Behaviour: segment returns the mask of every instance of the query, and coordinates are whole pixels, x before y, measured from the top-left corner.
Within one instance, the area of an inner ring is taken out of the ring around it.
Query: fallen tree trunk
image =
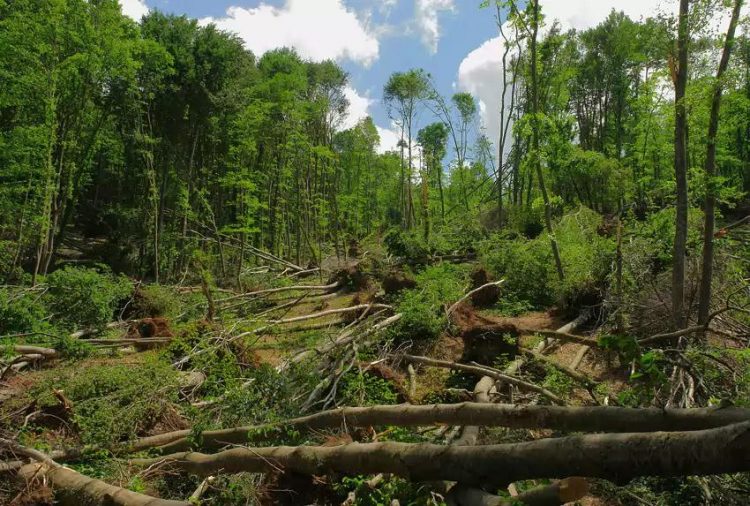
[[[492,404],[479,402],[469,402],[456,404],[377,406],[339,408],[277,423],[206,431],[201,433],[201,449],[217,449],[227,445],[262,441],[270,429],[292,427],[301,430],[314,430],[339,427],[363,427],[387,425],[402,426],[427,426],[436,424],[486,426],[535,429],[545,428],[570,432],[640,432],[701,430],[750,421],[750,409],[734,408],[703,408],[681,409],[629,408],[608,406],[574,407]],[[133,452],[157,447],[168,452],[181,451],[190,448],[188,438],[192,432],[187,429],[139,439],[122,449]]]
[[[93,506],[99,505],[104,506],[189,506],[187,502],[160,499],[148,496],[115,486],[106,483],[80,474],[57,463],[49,456],[37,450],[19,445],[14,441],[0,438],[0,444],[13,454],[29,458],[38,462],[21,466],[17,471],[17,478],[24,481],[28,487],[35,480],[40,479],[51,484],[62,504],[78,505],[83,503]],[[9,466],[9,470],[14,469]]]
[[[261,290],[239,294],[215,301],[218,303],[222,303],[238,299],[261,295],[266,295],[288,291],[325,291],[332,290],[338,287],[339,283],[337,282],[326,285],[319,286],[301,285],[282,287]]]
[[[262,473],[283,470],[318,476],[331,473],[364,474],[390,473],[416,481],[448,480],[459,482],[466,486],[496,485],[501,487],[520,480],[555,478],[564,475],[600,478],[622,483],[639,476],[672,476],[707,475],[750,471],[750,421],[738,424],[700,431],[686,432],[637,433],[572,436],[520,443],[469,447],[386,442],[325,447],[300,446],[296,447],[236,448],[211,455],[192,452],[174,454],[160,458],[130,460],[132,465],[147,466],[163,464],[205,477],[220,471],[227,473],[251,472]]]
[[[576,371],[575,370],[560,363],[538,352],[523,348],[519,348],[523,353],[535,360],[554,368],[558,370],[587,387],[594,386],[597,382],[585,375]]]
[[[561,405],[566,404],[563,400],[553,393],[546,389],[537,385],[524,381],[520,379],[500,372],[488,367],[470,365],[418,356],[408,355],[404,355],[403,358],[408,361],[431,366],[463,371],[483,376],[488,376],[497,380],[516,386],[521,389],[538,393],[555,403]]]
[[[446,503],[450,506],[558,506],[581,499],[588,493],[589,487],[588,482],[585,478],[574,477],[564,479],[545,486],[541,486],[515,496],[509,500],[486,492],[480,489],[459,486],[452,488],[446,499]]]
[[[181,501],[159,499],[105,483],[105,482],[82,475],[70,469],[60,466],[56,467],[40,463],[24,465],[18,472],[18,477],[30,483],[35,479],[43,479],[51,484],[62,504],[76,505],[85,504],[92,506],[188,506],[192,503]]]
[[[300,362],[314,354],[321,355],[325,355],[339,347],[347,345],[356,340],[362,339],[370,335],[374,334],[395,323],[401,319],[402,314],[398,313],[379,322],[368,329],[360,333],[356,333],[354,329],[344,332],[334,341],[322,346],[312,349],[300,351],[287,361],[277,367],[277,371],[281,372],[293,364]]]
[[[0,353],[5,353],[9,352],[21,355],[41,355],[47,358],[55,358],[59,356],[59,354],[56,349],[25,345],[9,345],[7,346],[0,346]]]
[[[284,319],[269,321],[273,324],[285,324],[292,323],[325,317],[331,315],[351,312],[356,311],[363,311],[369,309],[392,309],[392,306],[381,304],[363,304],[349,307],[326,310],[321,312]]]

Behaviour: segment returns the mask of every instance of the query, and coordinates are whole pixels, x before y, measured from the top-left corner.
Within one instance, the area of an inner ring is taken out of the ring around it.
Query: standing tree
[[[413,69],[406,72],[398,72],[391,75],[384,88],[384,100],[394,120],[399,125],[401,132],[400,144],[402,153],[405,146],[409,154],[404,167],[403,155],[402,162],[403,222],[406,228],[411,228],[415,220],[413,205],[412,186],[411,182],[413,161],[412,152],[413,130],[419,104],[427,97],[429,88],[429,77],[422,69]]]
[[[440,201],[441,221],[445,220],[445,203],[443,191],[442,174],[442,160],[446,152],[446,145],[448,134],[446,126],[440,122],[436,122],[420,130],[417,137],[419,144],[423,149],[425,169],[422,176],[423,190],[423,214],[426,222],[424,236],[427,241],[429,234],[429,183],[434,174],[437,185]]]
[[[702,257],[702,271],[699,292],[699,300],[698,323],[706,326],[709,317],[713,271],[714,245],[713,239],[715,222],[716,193],[714,186],[714,179],[716,175],[716,142],[723,87],[722,79],[728,66],[743,0],[734,0],[734,4],[715,81],[713,85],[713,89],[707,139],[707,150],[704,169],[708,180],[707,192],[704,209],[705,216],[704,229],[704,239]]]
[[[688,54],[689,32],[688,24],[689,6],[689,0],[680,0],[677,43],[677,62],[672,64],[672,74],[675,87],[675,126],[674,149],[674,166],[676,185],[676,226],[673,257],[672,305],[674,324],[676,329],[684,328],[687,319],[684,310],[685,271],[685,262],[688,222],[687,143],[687,116],[685,98],[688,74]]]

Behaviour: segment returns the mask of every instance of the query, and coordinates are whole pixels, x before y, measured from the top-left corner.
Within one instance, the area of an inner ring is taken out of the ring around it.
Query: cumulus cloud
[[[148,13],[149,9],[143,0],[120,0],[122,11],[123,14],[137,21],[141,21],[139,20]]]
[[[500,120],[499,113],[502,95],[502,56],[504,49],[502,38],[498,36],[487,41],[469,53],[460,64],[458,71],[458,88],[474,95],[480,103],[480,115],[488,136],[493,142],[497,141],[500,130]],[[652,0],[631,0],[624,2],[617,0],[539,0],[546,19],[546,30],[550,27],[554,20],[559,21],[563,30],[572,29],[582,30],[595,26],[604,20],[613,9],[624,12],[634,20],[659,13],[660,5]],[[505,103],[509,102],[509,92]],[[505,33],[511,33],[509,28]]]
[[[213,23],[222,29],[237,33],[244,40],[246,47],[258,55],[279,47],[293,47],[304,57],[317,61],[328,59],[341,60],[350,60],[369,67],[379,56],[379,43],[376,36],[370,32],[354,11],[347,8],[341,0],[287,0],[283,7],[277,7],[263,3],[254,8],[234,6],[228,8],[224,17],[218,18],[204,18],[200,20],[201,24]]]
[[[439,13],[442,11],[454,11],[455,7],[454,0],[416,0],[415,5],[415,22],[418,32],[423,43],[430,51],[433,55],[437,52],[440,36]]]
[[[381,154],[383,154],[389,151],[399,151],[398,145],[400,138],[400,131],[394,124],[389,128],[384,128],[376,125],[376,128],[380,137],[380,143],[376,151]]]
[[[355,89],[347,84],[344,90],[345,97],[349,102],[348,114],[343,120],[340,126],[343,129],[348,129],[352,128],[361,120],[368,116],[370,108],[376,101],[370,98],[368,94],[362,95]]]

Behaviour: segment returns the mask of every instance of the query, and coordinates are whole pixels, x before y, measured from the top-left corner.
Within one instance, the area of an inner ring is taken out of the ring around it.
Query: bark
[[[174,454],[160,458],[131,460],[133,465],[148,466],[161,463],[192,473],[205,476],[221,472],[228,473],[251,472],[259,473],[274,472],[280,469],[317,476],[333,473],[364,474],[391,473],[414,481],[451,480],[470,486],[490,485],[504,486],[519,480],[554,478],[564,475],[600,478],[622,483],[639,476],[670,476],[707,475],[750,471],[750,421],[718,428],[691,432],[636,433],[572,436],[521,443],[472,447],[401,443],[388,443],[351,444],[334,447],[299,446],[295,447],[236,448],[211,455],[192,452]]]
[[[704,169],[709,181],[704,209],[704,239],[702,255],[702,270],[699,293],[698,323],[705,326],[708,322],[711,299],[711,289],[713,274],[715,214],[716,200],[713,179],[716,175],[716,137],[718,132],[719,114],[721,105],[723,86],[722,79],[728,66],[734,41],[735,32],[738,21],[743,0],[735,0],[733,9],[715,81],[711,105],[707,141],[707,152]]]
[[[349,307],[326,310],[321,312],[280,320],[272,320],[271,323],[276,324],[284,324],[320,318],[331,315],[357,311],[364,311],[370,309],[392,309],[392,306],[383,304],[363,304]]]
[[[332,283],[328,285],[318,286],[299,285],[297,286],[289,286],[244,293],[229,297],[216,301],[218,303],[228,302],[228,301],[260,295],[268,295],[288,291],[325,291],[332,290],[338,287],[338,283]]]
[[[60,466],[55,467],[49,464],[36,463],[23,466],[18,472],[18,477],[29,482],[39,478],[50,483],[60,499],[60,504],[77,505],[82,504],[108,506],[189,506],[189,502],[160,499],[138,493],[108,484],[102,481],[87,477],[67,468]]]
[[[418,363],[429,366],[440,367],[472,373],[481,376],[488,376],[496,380],[504,382],[515,386],[523,390],[535,392],[547,398],[556,404],[565,405],[564,401],[553,393],[539,386],[502,373],[488,367],[462,364],[454,362],[433,359],[426,357],[408,355],[404,355],[404,359],[413,363]]]
[[[201,433],[200,449],[213,451],[229,444],[257,443],[267,437],[269,431],[290,427],[303,431],[347,427],[392,426],[467,425],[521,429],[550,429],[567,432],[640,432],[701,430],[750,421],[750,410],[741,408],[703,408],[681,409],[631,408],[607,406],[579,407],[491,404],[482,401],[453,404],[380,406],[339,408],[277,423],[205,431]],[[188,438],[193,432],[187,429],[142,438],[112,449],[115,453],[134,452],[155,448],[168,452],[183,451],[191,448]],[[50,456],[58,460],[73,460],[99,448],[83,448],[52,452]]]
[[[689,5],[689,0],[680,0],[677,48],[678,58],[675,79],[675,111],[674,166],[676,185],[676,226],[673,255],[672,292],[672,305],[674,326],[675,330],[684,329],[687,319],[684,311],[685,265],[688,221],[687,144],[686,134],[687,124],[687,114],[685,102],[685,98],[688,74],[688,53],[689,31],[688,23]]]

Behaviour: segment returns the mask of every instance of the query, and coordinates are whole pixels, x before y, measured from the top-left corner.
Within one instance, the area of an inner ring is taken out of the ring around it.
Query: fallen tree
[[[24,465],[17,469],[17,478],[24,481],[29,487],[36,479],[50,484],[61,504],[79,505],[80,504],[108,506],[189,506],[189,502],[159,499],[105,483],[105,482],[85,476],[62,466],[56,462],[49,456],[36,450],[22,446],[12,441],[5,439],[0,439],[0,446],[15,455],[28,458],[36,462]],[[14,461],[13,464],[20,464],[20,461]],[[12,466],[8,470],[15,470]]]
[[[603,478],[620,484],[639,476],[672,476],[707,475],[750,471],[750,421],[737,424],[700,431],[585,435],[556,438],[521,443],[481,446],[449,446],[429,444],[387,443],[350,444],[332,447],[299,446],[295,447],[236,448],[211,455],[192,452],[175,453],[164,457],[130,460],[131,465],[144,466],[163,465],[206,477],[220,471],[227,473],[251,472],[262,473],[283,470],[318,476],[333,473],[364,474],[390,473],[416,481],[451,480],[467,486],[505,486],[519,480],[553,478],[563,475]]]
[[[277,423],[205,431],[200,434],[201,449],[217,449],[227,445],[262,441],[270,429],[291,427],[301,430],[313,430],[342,427],[397,426],[424,426],[438,424],[537,429],[544,428],[570,432],[640,432],[701,430],[750,421],[750,409],[736,408],[703,408],[681,409],[631,408],[607,406],[577,407],[491,404],[479,402],[467,402],[456,404],[376,406],[338,408]],[[187,429],[138,439],[121,449],[133,452],[159,447],[162,451],[174,452],[190,449],[189,437],[193,432]]]
[[[532,506],[558,506],[581,499],[588,493],[589,485],[586,479],[578,477],[573,477],[557,481],[549,485],[538,487],[507,499],[485,492],[480,489],[458,486],[452,488],[446,499],[448,506],[515,506],[519,505]]]

